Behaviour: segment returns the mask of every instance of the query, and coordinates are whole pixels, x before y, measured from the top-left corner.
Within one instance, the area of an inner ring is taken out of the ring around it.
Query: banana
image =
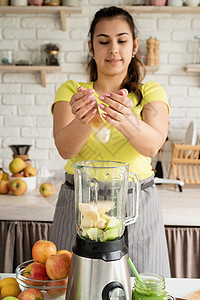
[[[1,180],[5,181],[9,181],[9,174],[4,171],[3,168],[0,168],[0,169],[2,175]]]

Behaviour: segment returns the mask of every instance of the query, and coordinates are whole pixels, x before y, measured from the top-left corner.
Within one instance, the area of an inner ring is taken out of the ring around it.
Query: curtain
[[[22,262],[32,259],[31,249],[36,241],[40,239],[44,239],[49,240],[50,232],[52,226],[52,222],[33,222],[25,221],[21,222],[5,221],[0,221],[0,273],[10,273],[15,272],[15,268]],[[166,226],[165,230],[168,247],[171,270],[171,276],[174,278],[200,278],[200,227],[182,227]]]
[[[170,264],[172,277],[181,278],[200,278],[200,227],[174,227],[166,226],[165,230],[166,234],[167,241],[169,253]]]
[[[0,221],[0,272],[9,273],[15,272],[16,267],[21,263],[28,260],[32,259],[31,251],[33,246],[36,241],[40,239],[44,239],[48,240],[50,235],[50,230],[53,222],[31,222],[25,221],[21,222],[5,221]]]

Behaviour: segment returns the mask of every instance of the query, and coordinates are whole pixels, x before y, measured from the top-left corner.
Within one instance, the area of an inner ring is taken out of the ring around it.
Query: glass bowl
[[[66,290],[67,288],[68,278],[63,279],[59,280],[50,280],[52,279],[46,280],[37,280],[28,278],[24,276],[23,275],[25,269],[29,264],[33,262],[33,260],[29,260],[24,262],[17,266],[16,271],[16,279],[19,284],[21,291],[23,291],[27,289],[28,288],[35,288],[39,290],[43,293],[44,297],[45,300],[47,299],[51,299],[51,300],[55,299],[60,300],[64,300],[65,298]]]

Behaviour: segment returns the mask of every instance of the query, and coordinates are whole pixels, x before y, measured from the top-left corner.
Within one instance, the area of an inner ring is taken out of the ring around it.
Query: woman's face
[[[138,38],[133,42],[132,34],[129,26],[127,22],[123,18],[119,17],[114,19],[104,19],[99,22],[95,27],[93,38],[93,52],[91,49],[91,42],[89,42],[89,48],[91,53],[95,60],[97,67],[98,76],[101,75],[111,76],[118,75],[125,77],[127,73],[128,67],[133,55],[137,52],[138,48]]]

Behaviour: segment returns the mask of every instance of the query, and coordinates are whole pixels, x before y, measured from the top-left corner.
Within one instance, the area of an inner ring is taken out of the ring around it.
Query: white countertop
[[[165,225],[192,226],[200,226],[200,185],[185,185],[183,188],[183,192],[179,192],[179,190],[174,190],[173,185],[161,184],[163,185],[157,185],[158,192],[162,207],[164,223]],[[10,194],[6,195],[0,195],[0,220],[41,221],[52,222],[59,190],[62,182],[56,185],[56,193],[50,197],[46,198],[41,196],[38,187],[36,190],[27,192],[21,196],[14,196]],[[64,174],[63,179],[64,181]]]
[[[162,185],[157,185],[157,188],[162,207],[164,223],[165,225],[200,226],[200,185],[183,185],[183,191],[179,192],[178,188],[175,190],[173,185],[164,184]]]
[[[47,198],[41,196],[38,190],[28,191],[24,195],[20,196],[15,196],[10,194],[4,195],[0,194],[0,220],[13,220],[18,221],[16,220],[25,221],[23,220],[30,221],[53,221],[53,219],[57,197],[57,193]]]
[[[200,279],[196,279],[178,278],[166,278],[166,291],[170,294],[177,297],[185,297],[200,289]],[[15,277],[15,274],[5,273],[0,273],[0,279],[7,277]],[[134,280],[135,279],[131,278],[131,285],[133,285]]]

